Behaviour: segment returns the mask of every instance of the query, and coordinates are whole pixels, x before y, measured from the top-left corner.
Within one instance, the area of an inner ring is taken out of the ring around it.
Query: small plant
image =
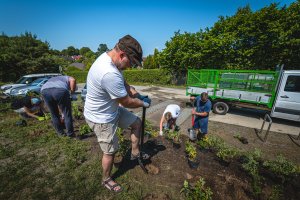
[[[197,153],[196,147],[190,142],[188,140],[186,143],[186,149],[185,149],[189,159],[193,161],[196,159]]]
[[[263,164],[263,166],[269,168],[271,171],[280,176],[286,177],[289,176],[296,174],[298,169],[296,165],[293,163],[287,160],[281,155],[278,155],[274,161],[265,161]]]
[[[269,198],[269,200],[276,200],[283,199],[283,189],[281,185],[276,185],[272,187],[272,192]]]
[[[156,137],[160,134],[155,130],[153,130],[151,122],[150,123],[147,119],[145,122],[145,134],[147,134],[151,137]]]
[[[170,134],[169,135],[171,139],[175,142],[179,142],[180,134],[180,132],[176,131],[172,131],[168,133]]]
[[[130,141],[125,139],[125,138],[122,132],[122,129],[118,128],[116,132],[117,135],[119,140],[118,141],[119,145],[119,149],[118,152],[121,156],[125,156],[130,146]]]
[[[198,143],[195,144],[199,145],[199,148],[202,149],[206,149],[210,148],[210,145],[209,140],[210,142],[209,138],[205,140],[203,139],[202,139],[196,142]]]
[[[237,154],[237,151],[234,149],[229,147],[225,147],[220,149],[219,149],[216,155],[217,155],[217,157],[226,162],[230,162]]]
[[[91,132],[92,132],[92,130],[87,124],[83,124],[85,125],[80,126],[79,131],[79,135],[84,136],[82,135],[86,135]]]
[[[261,186],[261,178],[259,174],[259,164],[258,159],[260,159],[261,153],[260,155],[260,151],[256,149],[253,153],[249,153],[249,154],[245,156],[247,157],[246,162],[242,164],[243,169],[248,172],[251,175],[252,179],[253,194],[257,196],[260,195],[262,191]]]
[[[235,134],[233,137],[237,139],[244,144],[248,144],[248,140],[244,137],[240,136],[240,134]]]
[[[185,179],[183,187],[180,192],[183,193],[184,193],[185,197],[189,200],[208,200],[212,199],[212,195],[213,193],[209,187],[205,187],[205,181],[201,176],[200,178],[196,183],[194,187],[191,187],[189,183]]]
[[[72,114],[75,119],[80,119],[80,118],[82,114],[79,110],[78,105],[74,104],[72,104]]]
[[[164,132],[163,136],[164,135],[166,139],[171,140],[173,140],[172,136],[172,132],[168,130],[164,130],[163,132]]]
[[[49,113],[44,113],[45,120],[47,120],[51,119],[51,114]]]

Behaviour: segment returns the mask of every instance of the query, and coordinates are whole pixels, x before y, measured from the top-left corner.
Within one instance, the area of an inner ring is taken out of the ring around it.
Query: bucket
[[[195,141],[197,138],[197,136],[194,129],[188,129],[189,133],[189,138],[191,141]]]
[[[197,169],[200,163],[200,160],[198,159],[194,160],[190,160],[188,157],[188,163],[190,168],[195,169]]]

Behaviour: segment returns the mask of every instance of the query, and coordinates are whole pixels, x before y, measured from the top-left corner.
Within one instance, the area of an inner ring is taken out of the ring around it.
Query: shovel
[[[143,107],[142,120],[142,130],[140,140],[140,155],[138,159],[138,162],[140,166],[146,174],[147,172],[148,174],[148,170],[145,167],[143,162],[142,153],[143,145],[144,141],[144,137],[145,123],[145,119],[146,109],[147,108]]]
[[[195,141],[197,139],[195,131],[193,127],[194,127],[195,120],[195,116],[193,114],[192,117],[192,128],[188,129],[189,138],[191,141]],[[193,105],[192,110],[196,109],[194,107],[194,101],[193,99],[192,104]]]

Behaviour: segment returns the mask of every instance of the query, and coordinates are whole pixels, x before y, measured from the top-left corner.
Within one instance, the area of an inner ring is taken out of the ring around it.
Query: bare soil
[[[300,195],[300,176],[292,177],[288,180],[284,181],[275,177],[273,174],[263,171],[259,174],[263,177],[261,185],[262,192],[259,196],[255,196],[252,185],[253,180],[241,167],[242,163],[238,158],[233,160],[229,163],[223,163],[218,160],[214,152],[198,150],[200,164],[197,169],[191,169],[188,164],[185,151],[186,131],[191,125],[191,118],[188,118],[181,126],[182,139],[181,148],[177,149],[173,148],[172,142],[163,137],[151,138],[145,138],[144,151],[148,152],[151,156],[150,161],[144,164],[149,171],[148,175],[140,168],[137,162],[129,160],[129,153],[124,157],[116,157],[115,162],[117,169],[114,174],[114,178],[118,179],[128,173],[131,176],[135,186],[140,187],[145,184],[150,185],[152,189],[147,191],[143,191],[143,199],[185,199],[180,192],[182,188],[184,180],[188,180],[193,185],[201,176],[206,180],[206,186],[210,187],[213,192],[213,199],[268,199],[272,195],[272,191],[276,185],[282,185],[283,191],[283,199],[298,199]],[[241,151],[252,151],[256,148],[261,150],[265,159],[274,159],[277,155],[281,154],[288,159],[300,165],[299,146],[291,141],[287,135],[276,133],[270,133],[268,140],[264,144],[257,136],[254,130],[249,128],[215,122],[209,122],[209,134],[216,135],[222,138],[228,144],[239,149]],[[158,126],[163,110],[147,115],[146,119],[152,123],[154,129],[158,130]],[[95,135],[84,140],[91,143],[91,149],[92,153],[99,154],[100,150]],[[232,136],[235,134],[239,134],[248,140],[248,144],[244,144]],[[186,102],[177,99],[177,103],[183,108]],[[75,123],[75,128],[84,122],[82,119]],[[163,100],[153,99],[153,104],[162,102]],[[135,113],[142,109],[130,109]],[[126,187],[127,183],[120,183]],[[128,129],[125,133],[129,133]]]

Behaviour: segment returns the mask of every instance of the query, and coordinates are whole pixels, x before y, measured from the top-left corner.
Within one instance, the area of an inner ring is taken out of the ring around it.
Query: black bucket
[[[180,142],[174,142],[173,140],[173,148],[175,149],[179,149],[181,146]]]
[[[189,159],[188,157],[188,163],[190,168],[195,169],[197,169],[200,163],[200,160],[198,159],[194,160],[194,161]]]

